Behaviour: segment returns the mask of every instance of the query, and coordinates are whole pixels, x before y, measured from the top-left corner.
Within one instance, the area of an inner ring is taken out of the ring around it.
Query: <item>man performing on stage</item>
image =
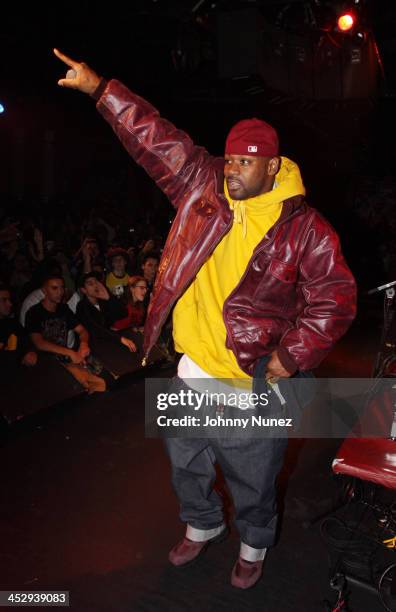
[[[342,255],[337,234],[321,215],[304,202],[305,191],[297,164],[279,154],[278,138],[275,129],[260,119],[247,119],[236,124],[227,135],[224,158],[212,158],[205,149],[194,145],[188,135],[160,117],[156,109],[116,80],[104,81],[85,64],[72,60],[55,49],[55,53],[69,68],[59,85],[80,90],[97,100],[97,109],[109,123],[131,156],[155,181],[177,210],[161,259],[146,321],[144,347],[146,357],[155,343],[172,307],[175,348],[183,354],[178,367],[179,384],[184,385],[191,379],[211,378],[252,380],[254,369],[261,358],[268,355],[266,378],[290,377],[296,372],[316,368],[349,326],[355,314],[355,283]],[[276,525],[275,481],[282,464],[285,442],[278,438],[226,439],[169,438],[166,443],[172,466],[173,483],[180,502],[182,521],[187,524],[186,536],[170,552],[169,561],[178,568],[195,560],[210,543],[223,539],[227,532],[219,496],[213,489],[216,461],[220,466],[234,501],[236,526],[241,538],[240,553],[230,576],[233,586],[246,589],[254,585],[260,577],[267,548],[274,544]]]

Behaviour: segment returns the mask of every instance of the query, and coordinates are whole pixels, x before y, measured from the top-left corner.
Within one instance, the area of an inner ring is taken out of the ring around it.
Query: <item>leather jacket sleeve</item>
[[[111,80],[106,85],[97,103],[97,109],[108,122],[127,151],[138,164],[143,167],[169,199],[173,205],[177,207],[181,199],[186,197],[186,193],[193,192],[198,185],[201,191],[206,182],[205,174],[225,165],[223,160],[210,156],[204,148],[195,145],[187,134],[159,115],[158,111],[148,102],[132,92],[117,80]]]
[[[293,327],[286,332],[281,339],[278,349],[278,356],[285,368],[292,373],[298,369],[304,371],[318,366],[336,342],[347,330],[356,314],[356,283],[342,255],[338,235],[324,219],[320,217],[319,226],[309,232],[300,266],[300,272],[303,279],[302,290],[306,305]]]

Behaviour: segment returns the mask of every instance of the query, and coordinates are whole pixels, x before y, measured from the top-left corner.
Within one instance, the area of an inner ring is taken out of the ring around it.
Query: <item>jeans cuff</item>
[[[187,525],[186,533],[185,537],[190,540],[196,542],[203,542],[213,538],[220,534],[224,529],[224,523],[217,527],[212,529],[204,530],[193,527],[188,524]]]
[[[241,542],[240,549],[240,557],[247,561],[253,562],[265,560],[264,559],[268,548],[263,548],[259,549],[251,547],[243,542]]]

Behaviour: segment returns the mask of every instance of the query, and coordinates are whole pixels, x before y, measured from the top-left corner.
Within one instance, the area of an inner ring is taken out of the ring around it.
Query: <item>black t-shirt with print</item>
[[[26,328],[29,333],[41,333],[44,339],[57,345],[66,347],[68,332],[78,326],[79,322],[69,307],[65,304],[59,304],[55,312],[51,312],[44,308],[41,302],[28,310],[26,317]]]

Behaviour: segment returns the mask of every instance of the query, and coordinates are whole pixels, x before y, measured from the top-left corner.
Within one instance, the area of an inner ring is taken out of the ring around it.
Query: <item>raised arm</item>
[[[112,80],[107,83],[83,62],[76,62],[55,49],[54,54],[68,66],[67,76],[57,82],[61,86],[79,90],[98,98],[97,109],[111,126],[123,145],[136,162],[141,165],[167,196],[174,206],[178,206],[181,200],[189,196],[198,200],[210,175],[214,175],[215,170],[222,170],[223,160],[211,157],[205,149],[194,144],[188,135],[160,116],[157,110],[148,102],[132,92],[117,80]]]

